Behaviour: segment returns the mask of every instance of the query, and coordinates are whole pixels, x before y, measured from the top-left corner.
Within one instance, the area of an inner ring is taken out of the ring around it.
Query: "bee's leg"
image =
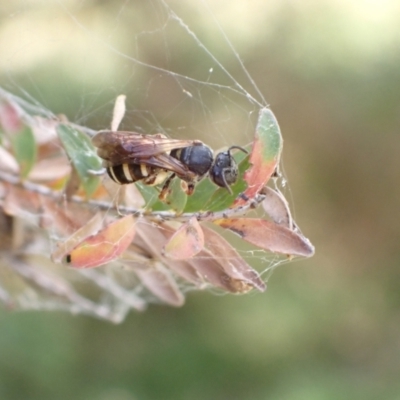
[[[165,200],[169,192],[169,187],[173,179],[175,178],[176,174],[174,173],[172,174],[171,174],[165,182],[163,186],[159,195],[159,199],[163,201],[164,200]]]
[[[188,196],[189,194],[189,196],[193,194],[194,193],[195,185],[193,182],[189,182],[188,184],[187,182],[187,187],[185,191]]]
[[[156,173],[148,176],[144,179],[143,178],[143,183],[146,185],[150,186],[154,186],[156,183],[157,177],[158,177]]]
[[[143,179],[143,183],[150,186],[153,186],[162,184],[167,178],[170,174],[169,172],[165,170],[155,169],[153,168],[147,176]]]
[[[191,196],[194,192],[195,187],[195,183],[193,181],[189,181],[181,180],[181,186],[182,190],[187,194],[185,195]]]

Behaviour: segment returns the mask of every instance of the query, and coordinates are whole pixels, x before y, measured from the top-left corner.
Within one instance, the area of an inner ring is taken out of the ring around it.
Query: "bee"
[[[148,135],[131,132],[103,130],[99,132],[93,137],[92,142],[97,149],[98,156],[104,160],[103,164],[108,174],[113,181],[122,185],[140,181],[147,185],[155,186],[164,183],[160,195],[160,200],[165,198],[172,180],[176,177],[187,183],[185,191],[187,195],[192,195],[196,184],[208,174],[210,178],[217,186],[225,188],[232,194],[230,186],[236,182],[238,177],[238,167],[231,153],[232,148],[248,153],[245,149],[239,146],[231,146],[227,151],[219,152],[214,159],[212,149],[199,140],[181,140],[169,138],[162,134]]]

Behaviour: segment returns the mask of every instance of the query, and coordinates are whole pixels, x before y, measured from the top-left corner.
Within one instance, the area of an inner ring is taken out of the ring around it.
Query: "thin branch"
[[[68,200],[76,204],[79,204],[85,207],[95,207],[101,210],[110,212],[111,211],[117,214],[132,214],[137,218],[144,217],[158,221],[172,220],[177,221],[186,221],[194,217],[200,221],[212,221],[218,219],[236,217],[245,213],[251,209],[256,208],[265,198],[265,194],[258,194],[256,198],[248,200],[245,204],[237,207],[215,212],[208,211],[204,212],[186,213],[180,214],[170,211],[150,211],[143,209],[137,209],[133,207],[120,205],[116,206],[109,202],[97,200],[90,200],[77,196],[73,196]],[[27,181],[20,181],[19,177],[0,170],[0,181],[6,182],[10,184],[24,189],[53,199],[58,201],[64,199],[64,193],[58,191],[54,191],[46,186]]]

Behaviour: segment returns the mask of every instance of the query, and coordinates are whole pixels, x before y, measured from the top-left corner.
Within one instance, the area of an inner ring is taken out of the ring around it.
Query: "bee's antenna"
[[[225,170],[224,170],[222,175],[222,179],[224,184],[224,189],[225,187],[232,196],[233,192],[230,186],[227,184],[225,176]]]
[[[249,152],[247,150],[240,146],[234,145],[228,148],[230,149],[227,150],[230,155],[230,151],[233,149],[237,149],[240,150],[245,153],[248,154]]]

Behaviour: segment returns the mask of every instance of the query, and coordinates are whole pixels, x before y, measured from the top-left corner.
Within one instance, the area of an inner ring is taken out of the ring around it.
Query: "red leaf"
[[[255,134],[253,145],[249,160],[251,166],[244,176],[244,179],[248,185],[243,196],[236,199],[235,204],[237,206],[245,203],[245,197],[250,199],[254,198],[257,194],[266,184],[275,170],[280,158],[283,142],[278,123],[274,115],[271,110],[267,108],[262,108],[260,112]]]

